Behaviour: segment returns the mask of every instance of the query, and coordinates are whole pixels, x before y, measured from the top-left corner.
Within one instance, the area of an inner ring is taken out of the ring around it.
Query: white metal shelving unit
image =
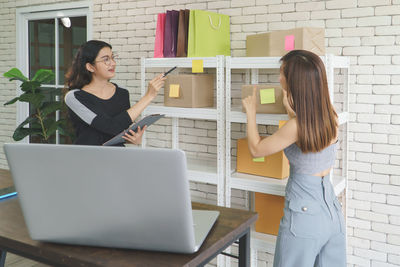
[[[225,134],[224,81],[224,56],[215,56],[217,57],[194,58],[141,58],[141,95],[143,96],[146,91],[146,70],[150,68],[170,68],[176,66],[179,68],[192,68],[192,62],[195,58],[203,60],[203,68],[216,68],[216,107],[210,108],[188,108],[168,107],[161,105],[151,105],[146,108],[142,115],[147,115],[157,113],[164,114],[172,119],[172,148],[179,148],[179,118],[190,119],[213,120],[217,122],[217,160],[187,158],[189,180],[196,182],[208,183],[217,185],[217,204],[221,206],[225,206],[225,174]],[[144,135],[142,146],[146,146],[146,139]]]
[[[226,70],[226,90],[225,94],[226,122],[226,151],[225,159],[226,161],[225,201],[227,206],[230,206],[231,194],[231,189],[239,189],[252,192],[257,192],[270,194],[284,196],[288,177],[283,180],[239,173],[235,172],[236,162],[232,159],[231,152],[231,123],[247,123],[246,114],[241,111],[241,107],[231,107],[231,69],[241,69],[246,70],[245,83],[258,84],[258,69],[279,69],[280,65],[279,61],[280,57],[231,57],[227,56],[225,64]],[[330,92],[331,101],[334,102],[334,68],[347,69],[347,75],[344,75],[343,102],[342,112],[339,113],[339,123],[343,129],[342,157],[341,176],[334,176],[332,171],[332,182],[337,196],[343,192],[346,194],[348,169],[347,165],[348,153],[348,128],[347,124],[349,117],[348,106],[349,71],[350,63],[349,58],[330,55],[326,55],[321,58],[325,64]],[[252,265],[256,265],[256,251],[262,251],[274,254],[275,247],[276,236],[252,232],[251,246],[252,250]],[[279,125],[279,121],[288,119],[287,114],[257,114],[256,120],[257,124],[272,125]]]
[[[189,180],[196,182],[217,184],[217,204],[223,206],[230,206],[232,189],[239,189],[247,191],[265,193],[284,196],[287,179],[276,179],[244,174],[235,172],[236,163],[231,158],[231,123],[247,123],[246,114],[241,111],[241,107],[231,107],[231,69],[246,69],[245,83],[258,84],[258,69],[279,69],[280,65],[279,61],[280,57],[230,57],[216,56],[218,57],[196,58],[141,58],[141,96],[146,93],[146,70],[150,68],[169,68],[175,66],[179,68],[192,68],[192,59],[203,59],[204,68],[216,68],[216,108],[188,108],[166,107],[162,105],[151,105],[146,108],[142,115],[157,113],[164,114],[172,119],[172,148],[179,148],[179,118],[189,119],[212,120],[217,121],[217,160],[188,158]],[[350,62],[348,58],[330,55],[321,57],[325,64],[331,100],[334,101],[334,69],[347,69],[347,75],[344,75],[343,102],[342,112],[339,112],[339,123],[342,127],[342,156],[341,175],[332,176],[332,181],[337,195],[343,192],[347,195],[348,151],[348,128],[347,123],[349,118],[348,109],[349,71]],[[274,253],[276,236],[253,232],[251,241],[253,264],[256,256],[256,250]],[[257,114],[256,120],[257,124],[272,125],[278,125],[280,120],[288,120],[287,114]],[[142,145],[146,146],[146,140],[144,136]],[[224,80],[224,69],[226,74]]]

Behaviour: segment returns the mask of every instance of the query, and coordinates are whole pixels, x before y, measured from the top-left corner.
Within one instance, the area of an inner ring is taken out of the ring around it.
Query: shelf
[[[161,68],[165,69],[173,67],[184,68],[192,68],[193,60],[202,60],[203,66],[205,68],[215,69],[215,106],[206,108],[193,108],[171,107],[165,106],[161,103],[147,106],[142,115],[157,114],[162,114],[171,119],[171,139],[172,147],[179,147],[180,136],[179,133],[179,123],[178,119],[211,120],[216,122],[217,126],[217,147],[220,151],[224,150],[225,136],[225,128],[224,91],[225,93],[224,82],[224,74],[225,58],[223,55],[214,57],[201,57],[189,58],[185,57],[179,58],[141,58],[141,95],[144,96],[146,87],[146,72],[151,68]],[[224,153],[217,153],[217,159],[197,159],[187,158],[188,179],[193,182],[207,183],[216,185],[218,189],[217,200],[217,204],[221,206],[225,205],[224,190],[224,166],[225,160]],[[141,146],[146,147],[145,138]]]
[[[182,118],[191,119],[217,120],[217,112],[216,108],[185,108],[173,107],[169,107],[158,105],[151,105],[146,108],[143,113],[144,115],[155,114],[165,114],[167,118],[168,117]]]
[[[145,58],[145,62],[146,68],[168,68],[176,66],[180,68],[192,68],[192,60],[196,60],[200,59],[203,60],[203,67],[206,68],[216,68],[217,66],[217,57],[192,58],[183,57],[181,58]]]
[[[279,121],[286,120],[288,120],[288,115],[286,114],[256,114],[256,123],[258,124],[271,125],[279,125]],[[246,113],[242,112],[240,107],[236,107],[231,109],[230,122],[239,123],[247,123],[247,120]],[[338,114],[339,124],[343,124],[347,122],[348,120],[348,112],[343,112]]]
[[[213,184],[217,184],[217,160],[207,159],[189,158],[188,156],[187,161],[188,175],[189,181],[206,183]]]
[[[233,69],[250,69],[254,68],[279,69],[281,64],[279,63],[280,57],[231,57],[230,60],[230,68]]]
[[[279,69],[281,65],[279,61],[280,61],[281,57],[230,57],[230,68],[233,69]],[[349,68],[350,64],[350,61],[348,57],[338,56],[331,56],[333,68]],[[321,55],[321,59],[325,62],[326,57]]]
[[[278,179],[259,176],[241,173],[234,172],[231,176],[231,188],[249,191],[269,194],[283,196],[285,195],[285,190],[288,178],[282,179]],[[333,179],[333,185],[336,195],[340,194],[344,190],[346,183],[344,177],[334,176]],[[317,176],[316,179],[320,179]]]
[[[256,123],[258,124],[273,125],[279,125],[279,121],[284,120],[288,120],[288,115],[286,114],[256,114]],[[247,123],[247,120],[246,113],[242,112],[241,107],[236,107],[231,109],[230,120],[230,122],[243,123]]]
[[[287,182],[288,178],[282,179],[269,178],[260,176],[241,173],[234,172],[231,176],[231,188],[235,189],[239,189],[249,191],[269,194],[276,195],[285,196],[285,189]]]

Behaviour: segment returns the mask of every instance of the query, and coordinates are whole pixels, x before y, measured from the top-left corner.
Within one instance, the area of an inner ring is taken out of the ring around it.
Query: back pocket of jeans
[[[316,238],[320,236],[322,227],[321,208],[320,204],[314,200],[308,199],[292,199],[289,201],[290,219],[290,230],[293,235],[298,237],[307,238]]]

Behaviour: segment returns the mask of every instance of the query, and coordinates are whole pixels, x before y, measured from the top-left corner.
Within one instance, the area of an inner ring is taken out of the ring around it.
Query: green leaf
[[[63,103],[55,101],[53,102],[48,102],[44,103],[41,109],[41,116],[44,117],[45,117],[50,114],[56,111],[61,109]]]
[[[33,93],[23,93],[19,98],[20,101],[23,102],[28,102],[32,104],[35,108],[40,108],[42,104],[42,102],[45,97],[43,94]]]
[[[19,97],[15,97],[15,98],[5,103],[4,105],[9,105],[14,103],[19,100]]]
[[[43,122],[45,129],[44,128],[45,133],[48,138],[56,132],[58,126],[57,123],[53,117],[48,117],[50,118],[46,118]]]
[[[44,118],[43,123],[45,128],[47,129],[51,127],[52,125],[56,123],[55,118],[55,116],[53,117]]]
[[[43,69],[39,69],[35,74],[33,78],[32,77],[32,81],[36,81],[42,84],[45,83],[49,83],[54,80],[54,74],[51,70]]]
[[[57,129],[60,135],[62,135],[67,136],[72,138],[74,135],[74,134],[66,130],[67,128],[67,120],[63,119],[61,119],[56,122],[57,126]]]
[[[40,136],[41,140],[43,137],[43,135],[41,130],[40,129],[24,128],[20,128],[22,129],[15,130],[14,135],[13,133],[13,138],[15,141],[19,141],[26,137],[27,136]]]
[[[25,81],[27,82],[23,82],[20,87],[21,87],[21,90],[25,92],[33,92],[33,93],[38,89],[40,88],[41,84],[40,82],[36,81]]]
[[[59,96],[63,95],[63,88],[55,88],[41,87],[39,90],[43,92],[45,94],[51,95],[55,95]]]
[[[29,135],[36,135],[41,133],[41,127],[33,127],[34,124],[38,125],[38,124],[34,122],[37,120],[35,117],[31,117],[31,116],[26,119],[18,126],[14,132],[13,137],[13,138],[15,141],[19,141]],[[28,124],[32,124],[30,125],[31,127],[29,128],[25,128],[24,126]]]
[[[29,128],[41,131],[42,129],[42,127],[40,123],[37,118],[33,115],[32,115],[26,119],[19,125],[18,126],[16,130],[23,128],[26,128],[25,125],[29,124]]]
[[[48,129],[47,127],[47,136],[49,136],[49,137],[53,135],[53,133],[54,135],[57,129],[58,128],[57,123],[53,123]]]
[[[25,125],[36,122],[37,120],[38,119],[32,116],[30,116],[24,120],[20,125],[18,125],[17,129],[19,128],[23,128]]]
[[[15,141],[19,141],[26,137],[27,136],[35,133],[37,130],[26,128],[18,128],[14,131],[13,138]]]
[[[38,129],[42,131],[42,126],[37,118],[36,117],[33,119],[37,120],[35,121],[31,123],[30,122],[29,128],[36,129]]]
[[[26,81],[29,79],[23,75],[21,71],[17,68],[13,68],[8,71],[9,72],[4,73],[4,77],[9,78],[10,81],[14,80],[18,80],[22,82]]]

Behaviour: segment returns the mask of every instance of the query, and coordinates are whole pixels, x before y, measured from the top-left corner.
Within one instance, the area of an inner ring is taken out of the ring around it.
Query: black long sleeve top
[[[68,107],[69,115],[74,127],[76,136],[75,144],[88,145],[101,145],[130,126],[132,121],[127,111],[130,108],[129,93],[126,89],[121,88],[116,85],[116,90],[114,94],[111,98],[105,100],[83,90],[78,89],[70,90],[65,97],[65,102]]]

